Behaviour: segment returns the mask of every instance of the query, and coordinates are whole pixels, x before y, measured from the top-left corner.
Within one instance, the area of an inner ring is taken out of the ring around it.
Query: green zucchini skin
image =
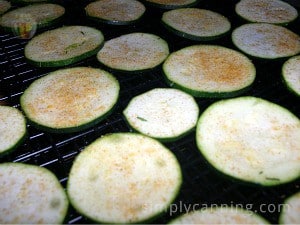
[[[187,7],[192,7],[197,5],[198,3],[202,1],[203,0],[195,0],[192,2],[188,4],[174,5],[176,4],[163,4],[152,2],[147,0],[143,0],[144,3],[150,6],[164,10],[168,10]]]

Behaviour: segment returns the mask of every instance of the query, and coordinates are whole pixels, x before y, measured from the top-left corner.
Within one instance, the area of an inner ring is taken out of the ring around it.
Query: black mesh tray
[[[300,180],[275,187],[263,187],[241,183],[223,176],[214,170],[202,157],[196,147],[194,133],[174,143],[164,144],[175,153],[182,167],[184,182],[178,197],[168,212],[157,219],[153,223],[166,223],[180,214],[188,211],[210,206],[221,205],[237,206],[252,210],[262,215],[272,223],[278,223],[278,218],[284,199],[288,196],[300,190]],[[129,130],[122,115],[122,111],[127,105],[131,98],[155,87],[167,87],[160,67],[152,71],[139,74],[124,74],[112,72],[119,81],[121,86],[120,99],[116,108],[112,115],[98,125],[84,131],[70,134],[53,134],[40,131],[29,125],[28,126],[29,135],[24,144],[14,152],[0,159],[0,162],[23,162],[43,166],[54,172],[65,188],[70,168],[74,159],[84,147],[102,135],[115,132],[128,132]],[[37,68],[30,65],[26,62],[23,52],[27,40],[21,40],[11,34],[0,31],[0,38],[1,42],[0,49],[0,65],[1,69],[0,78],[0,101],[20,109],[19,99],[24,90],[36,79],[56,69],[54,68]],[[65,19],[49,29],[64,25],[88,25],[100,29],[104,34],[106,40],[131,32],[147,32],[159,35],[169,43],[170,51],[174,51],[186,46],[197,44],[216,44],[235,49],[230,38],[230,34],[216,41],[204,42],[189,41],[171,34],[161,25],[160,20],[163,11],[149,6],[143,19],[137,24],[133,26],[112,26],[98,24],[87,19],[83,10],[88,1],[78,1],[74,3],[70,1],[59,2],[67,8]],[[257,78],[252,89],[245,94],[264,98],[287,108],[299,117],[300,113],[299,99],[288,91],[281,80],[281,68],[284,60],[268,61],[253,59],[257,72]],[[196,7],[208,9],[221,13],[229,18],[233,29],[243,23],[234,13],[235,0],[229,0],[221,3],[217,0],[201,0]],[[70,207],[65,223],[93,223]],[[82,66],[101,67],[94,56],[71,66]],[[196,98],[201,112],[217,99]],[[300,19],[287,27],[299,34]]]

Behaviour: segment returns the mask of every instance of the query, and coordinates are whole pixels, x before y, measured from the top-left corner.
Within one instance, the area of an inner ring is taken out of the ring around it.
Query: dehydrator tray
[[[163,215],[156,219],[153,223],[166,223],[177,216],[188,211],[204,208],[210,206],[236,206],[251,210],[258,213],[272,223],[278,223],[278,218],[285,198],[300,190],[300,179],[283,185],[272,187],[263,187],[240,182],[221,175],[206,162],[197,149],[195,142],[195,131],[184,138],[175,142],[165,144],[176,156],[180,163],[183,174],[183,184],[179,195],[175,201]],[[28,136],[25,142],[15,151],[10,154],[0,158],[0,162],[20,162],[42,166],[47,168],[54,172],[64,187],[66,187],[69,171],[76,156],[90,143],[101,136],[110,133],[131,131],[123,118],[122,112],[132,97],[156,87],[168,87],[162,75],[161,66],[151,71],[135,74],[118,73],[114,71],[110,71],[119,80],[121,88],[119,101],[114,111],[109,117],[92,128],[79,132],[68,134],[54,134],[40,131],[28,124]],[[231,41],[230,34],[214,41],[205,42],[186,40],[167,31],[160,22],[161,15],[165,11],[147,5],[146,13],[140,22],[135,25],[123,26],[104,25],[87,19],[84,12],[84,8],[88,1],[59,1],[66,9],[66,14],[63,20],[49,29],[65,25],[86,25],[94,27],[102,31],[106,40],[131,32],[146,32],[158,35],[167,41],[171,52],[175,51],[184,47],[196,44],[216,44],[235,49]],[[0,30],[0,65],[1,69],[0,78],[0,102],[20,109],[20,97],[24,90],[35,80],[57,68],[37,68],[27,63],[24,57],[24,47],[28,40],[18,38],[11,34]],[[286,89],[281,78],[281,68],[284,60],[262,60],[252,59],[257,69],[257,77],[253,86],[245,95],[260,97],[281,105],[285,107],[299,117],[300,113],[299,99]],[[244,23],[235,15],[234,8],[237,0],[230,0],[223,2],[216,0],[202,0],[195,7],[213,10],[222,14],[228,18],[232,25],[232,29]],[[71,206],[64,222],[72,224],[77,223],[94,223],[77,212]],[[101,67],[94,56],[67,67],[81,66]],[[196,98],[201,114],[207,106],[220,99]],[[300,20],[298,19],[286,27],[299,34]]]

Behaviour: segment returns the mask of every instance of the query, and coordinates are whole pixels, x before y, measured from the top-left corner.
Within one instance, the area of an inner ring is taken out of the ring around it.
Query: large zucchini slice
[[[117,37],[105,42],[103,48],[98,52],[97,57],[98,61],[108,67],[115,70],[130,72],[138,72],[155,68],[163,62],[169,54],[169,50],[167,42],[158,36],[153,34],[145,33],[130,33]]]
[[[45,3],[40,4],[35,4],[22,7],[12,10],[4,14],[0,19],[0,26],[7,30],[13,31],[17,33],[22,31],[17,31],[20,29],[24,29],[25,26],[27,26],[29,30],[32,29],[44,27],[51,25],[64,15],[66,9],[62,6],[57,4]]]
[[[156,88],[133,98],[123,112],[124,115],[130,126],[134,129],[148,136],[164,141],[171,141],[179,139],[192,130],[196,125],[199,113],[199,108],[196,102],[192,96],[186,93],[176,89],[166,88]]]
[[[292,181],[300,176],[300,122],[299,118],[286,109],[276,104],[260,98],[252,97],[241,97],[219,101],[214,103],[206,109],[200,117],[196,130],[196,139],[199,150],[211,165],[221,172],[239,180],[264,186],[274,186]]]
[[[54,174],[49,170],[45,168],[33,165],[18,163],[2,163],[0,166],[0,187],[1,185],[0,194],[0,224],[59,224],[63,222],[68,210],[68,199],[65,191]]]
[[[8,1],[4,0],[0,0],[0,15],[8,11],[11,7],[11,3]]]
[[[51,132],[73,132],[85,129],[103,120],[112,110],[118,100],[119,92],[119,83],[111,74],[103,70],[86,67],[75,67],[73,68],[61,69],[53,72],[33,82],[25,91],[21,97],[21,106],[25,114],[30,121],[39,128]]]
[[[126,25],[134,23],[138,21],[142,17],[146,10],[145,6],[140,2],[136,0],[100,0],[88,4],[85,9],[87,16],[93,19],[98,20],[101,22],[114,25]]]
[[[179,36],[189,39],[196,40],[210,40],[218,38],[224,35],[230,31],[231,25],[230,21],[227,18],[220,14],[209,10],[196,8],[181,8],[168,11],[163,13],[162,20],[163,24],[172,32]]]
[[[286,2],[279,0],[240,0],[235,7],[235,11],[238,15],[244,19],[249,22],[254,22],[269,23],[281,25],[286,25],[294,20],[298,17],[298,13],[296,9],[292,6]]]
[[[300,53],[300,37],[299,35],[284,27],[278,25],[263,23],[251,23],[242,25],[233,30],[232,35],[232,40],[235,46],[245,53],[252,56],[257,58],[268,59],[273,59],[290,57],[299,53]]]
[[[190,7],[195,5],[200,1],[198,0],[144,0],[146,3],[155,7],[163,9],[173,9],[186,7]]]
[[[300,55],[289,58],[283,65],[282,71],[282,75],[284,82],[289,90],[294,93],[298,96],[300,97]]]
[[[255,79],[256,71],[254,64],[244,55],[237,51],[217,45],[194,45],[179,50],[170,54],[163,64],[163,71],[170,86],[179,88],[197,97],[230,97],[238,95],[248,90]]]
[[[26,136],[27,131],[26,130],[26,122],[25,118],[21,112],[17,109],[9,106],[1,106],[0,104],[0,155],[2,155],[14,150],[23,142]]]
[[[288,197],[284,202],[283,207],[281,210],[279,218],[279,223],[282,224],[300,224],[300,192],[297,192]]]
[[[88,146],[77,156],[71,169],[67,186],[67,192],[71,203],[80,213],[97,222],[110,223],[137,223],[143,221],[148,221],[164,212],[178,194],[182,181],[181,169],[179,163],[173,153],[156,140],[140,134],[130,133],[115,133],[106,135],[98,139]]]
[[[268,221],[258,214],[252,211],[243,209],[238,207],[224,206],[213,207],[203,208],[199,210],[190,212],[182,215],[172,220],[169,224],[270,224]]]
[[[34,65],[41,67],[55,67],[68,65],[74,63],[91,56],[96,54],[100,50],[103,45],[104,41],[104,37],[101,31],[91,27],[83,26],[65,26],[53,30],[47,31],[35,37],[26,44],[25,49],[25,56],[28,61]]]

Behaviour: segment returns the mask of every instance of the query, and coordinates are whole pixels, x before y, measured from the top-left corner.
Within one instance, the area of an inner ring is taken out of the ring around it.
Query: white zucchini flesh
[[[47,31],[35,37],[26,44],[25,49],[25,57],[31,62],[39,66],[53,66],[64,66],[97,53],[102,46],[104,42],[104,37],[101,31],[91,27],[83,26],[66,26]]]
[[[228,95],[234,95],[247,88],[252,84],[255,79],[256,74],[256,70],[254,65],[246,56],[239,52],[225,47],[213,45],[195,45],[193,46],[186,47],[170,54],[163,64],[163,71],[170,84],[180,88],[197,97],[220,97]]]
[[[127,121],[130,125],[134,129],[148,136],[164,140],[169,139],[175,139],[180,137],[195,127],[198,119],[199,112],[199,108],[196,102],[192,96],[179,90],[168,88],[156,88],[133,98],[123,112]]]
[[[231,24],[229,20],[224,16],[218,13],[209,10],[196,8],[178,8],[180,9],[169,10],[171,11],[164,12],[162,18],[162,22],[168,26],[172,29],[174,29],[174,32],[184,37],[193,39],[200,38],[212,38],[217,37],[226,33],[230,30]]]
[[[50,23],[54,20],[64,15],[65,11],[64,7],[60,5],[56,4],[46,3],[42,3],[44,4],[35,4],[22,7],[12,10],[3,15],[0,19],[0,25],[4,27],[11,28],[15,28],[25,22],[33,23],[31,25],[43,26],[45,24]],[[26,18],[30,17],[32,21],[24,21],[25,16]]]
[[[279,222],[281,224],[300,224],[300,192],[297,192],[287,198],[284,202],[284,208],[283,206],[281,213],[280,211]]]
[[[23,114],[18,109],[8,106],[0,106],[0,154],[3,154],[11,150],[12,150],[20,144],[26,135],[26,120]]]
[[[89,67],[73,67],[54,71],[45,76],[34,81],[25,91],[21,97],[21,107],[28,119],[38,126],[50,131],[75,131],[83,129],[87,125],[99,122],[101,118],[112,110],[118,99],[120,86],[118,82],[113,75],[103,70]]]
[[[227,175],[243,181],[259,184],[265,186],[277,185],[292,181],[300,176],[300,120],[296,116],[286,109],[276,104],[260,98],[252,97],[240,97],[216,102],[207,108],[200,117],[196,130],[196,139],[199,150],[211,165],[221,172]]]
[[[136,0],[102,0],[100,1],[92,2],[85,7],[85,10],[88,16],[95,18],[98,18],[109,22],[113,24],[123,23],[127,23],[138,20],[145,12],[146,10],[145,6],[140,2]]]
[[[197,3],[197,0],[145,0],[145,1],[154,5],[158,7],[163,8],[169,9],[176,8],[187,7],[196,3]]]
[[[299,35],[284,27],[278,25],[263,23],[253,23],[249,24],[245,24],[238,27],[232,32],[232,40],[236,47],[245,53],[252,56],[259,58],[269,59],[273,59],[293,56],[300,52],[300,37]]]
[[[182,177],[180,165],[173,153],[156,140],[140,134],[128,133],[114,133],[101,137],[88,146],[77,156],[71,169],[67,186],[67,192],[71,203],[77,211],[97,222],[110,223],[136,223],[148,220],[163,212],[177,196],[182,182]]]
[[[54,174],[45,168],[33,165],[18,163],[2,163],[0,166],[0,224],[57,224],[62,223],[66,215],[68,207],[68,201],[67,196],[63,188]]]
[[[11,3],[8,1],[4,0],[0,0],[0,15],[4,13],[10,9],[11,7]]]
[[[139,71],[144,70],[151,69],[161,64],[166,58],[169,54],[169,50],[167,42],[158,36],[153,34],[145,33],[129,33],[116,38],[114,38],[105,42],[103,48],[98,52],[97,57],[100,63],[104,64],[104,65],[113,69],[125,71]]]
[[[286,24],[293,21],[298,17],[298,13],[296,9],[291,5],[286,2],[279,0],[241,0],[236,4],[235,8],[235,12],[240,16],[250,22],[257,22],[277,24]]]
[[[168,224],[271,224],[261,216],[251,211],[236,207],[224,207],[218,206],[220,207],[214,207],[201,209],[196,211],[192,211],[188,213],[181,215],[173,220]]]
[[[296,94],[296,95],[300,96],[300,56],[295,56],[291,58],[290,58],[283,64],[282,73],[283,79],[289,90],[290,90]]]

